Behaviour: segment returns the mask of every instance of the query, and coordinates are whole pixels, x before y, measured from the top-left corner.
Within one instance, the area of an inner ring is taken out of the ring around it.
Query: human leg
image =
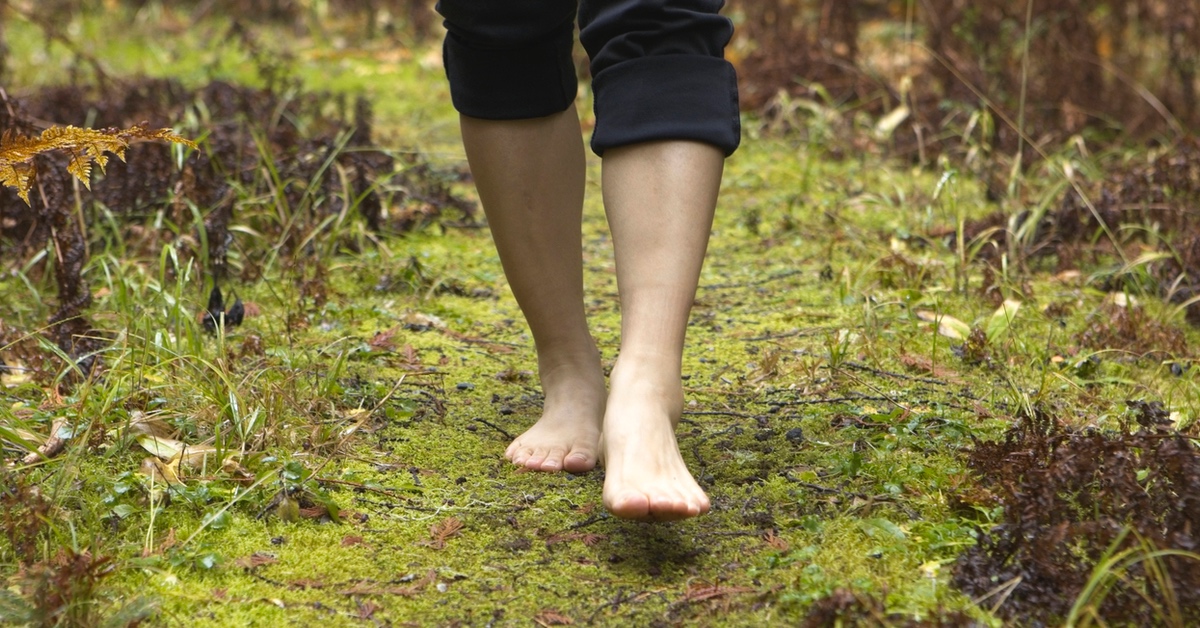
[[[612,373],[603,426],[602,456],[606,470],[603,498],[606,509],[623,518],[658,520],[682,519],[707,512],[711,503],[685,465],[673,432],[683,409],[681,368],[685,331],[705,253],[725,157],[735,149],[739,139],[736,81],[733,69],[720,55],[731,34],[731,24],[719,15],[720,0],[611,0],[584,3],[581,13],[581,39],[591,55],[597,124],[591,147],[603,156],[603,194],[615,250],[622,317],[620,354]]]
[[[574,104],[575,74],[570,60],[574,6],[566,2],[444,0],[437,6],[447,19],[446,62],[470,166],[508,281],[534,336],[545,401],[542,417],[506,449],[506,458],[530,470],[582,472],[595,466],[606,390],[598,354],[587,328],[582,293],[581,218],[585,168],[581,132]]]
[[[705,143],[667,140],[610,149],[605,155],[603,166],[603,192],[615,250],[622,318],[620,355],[610,377],[610,391],[603,427],[603,456],[606,472],[603,500],[610,512],[625,518],[668,520],[696,516],[709,510],[709,499],[687,470],[673,433],[683,409],[681,366],[685,332],[707,244],[723,166],[722,151]]]
[[[508,281],[532,331],[538,355],[539,375],[545,396],[544,413],[536,424],[510,444],[505,455],[516,464],[533,470],[581,472],[594,468],[606,390],[597,351],[588,330],[583,306],[581,220],[585,168],[582,139],[576,109],[572,106],[566,112],[535,120],[491,121],[462,116],[461,128],[468,159]]]

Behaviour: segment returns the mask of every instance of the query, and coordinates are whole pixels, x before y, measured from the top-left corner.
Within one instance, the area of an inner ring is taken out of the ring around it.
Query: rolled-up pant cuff
[[[732,65],[722,58],[685,54],[652,55],[624,61],[605,69],[592,78],[596,124],[591,142],[592,150],[601,156],[607,148],[658,140],[692,140],[715,145],[728,156],[734,152],[740,141],[740,124],[736,74]]]
[[[574,102],[577,94],[577,78],[571,55],[574,36],[569,28],[543,41],[525,47],[491,49],[468,45],[452,32],[447,35],[443,49],[447,74],[451,87],[451,102],[460,113],[473,117],[496,120],[511,120],[543,117],[564,111]]]

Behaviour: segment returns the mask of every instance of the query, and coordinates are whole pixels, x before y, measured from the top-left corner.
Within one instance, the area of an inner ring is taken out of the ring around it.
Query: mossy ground
[[[793,624],[804,618],[811,602],[841,587],[885,597],[889,610],[913,617],[962,608],[985,623],[997,621],[949,585],[949,564],[996,512],[964,508],[952,498],[975,483],[958,452],[974,438],[994,438],[1023,406],[1044,401],[1067,407],[1080,423],[1106,425],[1131,397],[1161,400],[1187,420],[1200,409],[1200,388],[1159,360],[1109,355],[1088,370],[1056,366],[1103,310],[1106,295],[1079,279],[1018,270],[996,282],[999,292],[1024,304],[981,364],[969,364],[919,311],[940,311],[972,324],[987,322],[997,303],[981,294],[982,269],[956,253],[952,240],[920,236],[994,211],[973,181],[885,161],[870,153],[834,162],[818,146],[794,137],[761,136],[751,119],[741,150],[729,160],[709,255],[691,322],[685,365],[687,409],[678,435],[685,458],[713,500],[713,513],[688,522],[648,525],[608,518],[599,506],[603,470],[580,476],[518,473],[501,457],[508,440],[536,418],[541,407],[531,343],[485,229],[435,225],[364,252],[328,257],[327,302],[305,300],[282,270],[236,290],[259,311],[221,341],[201,336],[190,321],[170,320],[172,284],[193,313],[205,305],[199,273],[163,277],[157,260],[98,256],[90,271],[98,296],[91,313],[102,326],[119,331],[106,380],[57,400],[32,383],[1,390],[0,420],[46,429],[53,418],[112,413],[107,434],[74,438],[66,453],[37,470],[57,510],[49,542],[118,557],[118,573],[105,580],[100,601],[142,595],[158,600],[162,625],[553,625],[557,623],[739,625]],[[395,46],[334,47],[301,40],[295,69],[311,87],[366,93],[376,105],[376,136],[399,150],[416,149],[448,164],[463,161],[452,111],[432,43],[399,53]],[[189,437],[201,439],[237,398],[239,418],[259,416],[258,484],[248,487],[209,470],[188,472],[169,500],[136,471],[146,455],[122,430],[131,398],[148,395],[153,409]],[[587,310],[606,365],[615,358],[620,316],[595,159],[591,160],[584,228]],[[245,60],[194,44],[209,31],[181,28],[178,47],[152,40],[148,30],[133,29],[99,56],[116,68],[200,79],[203,67],[230,70]],[[281,519],[271,500],[289,481],[324,491],[341,511],[341,522]],[[30,287],[12,274],[0,278],[1,315],[13,328],[38,329],[52,305],[25,298]],[[10,30],[13,50],[36,50],[37,31]],[[1179,315],[1146,297],[1151,318],[1182,327]],[[285,481],[276,461],[302,462],[309,476]],[[82,21],[100,42],[112,23]],[[15,75],[34,83],[32,64],[19,64]],[[39,67],[54,67],[62,52],[50,50]]]

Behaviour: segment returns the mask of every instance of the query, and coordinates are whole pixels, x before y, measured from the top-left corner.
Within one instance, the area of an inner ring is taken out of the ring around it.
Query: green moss
[[[918,310],[941,310],[969,323],[986,320],[996,307],[977,294],[982,270],[918,234],[992,211],[978,185],[959,178],[935,201],[939,175],[864,157],[836,163],[790,138],[751,138],[729,162],[709,256],[689,331],[681,450],[714,501],[711,515],[668,526],[618,521],[602,514],[600,471],[578,477],[518,473],[501,457],[508,440],[537,418],[540,406],[532,345],[486,232],[434,227],[387,242],[378,250],[328,259],[330,301],[321,307],[303,303],[283,272],[238,290],[263,310],[225,340],[232,354],[188,330],[162,292],[174,280],[158,276],[157,260],[126,260],[92,315],[127,333],[114,349],[107,378],[85,397],[64,400],[73,417],[100,416],[107,433],[35,471],[62,510],[46,534],[48,548],[73,544],[116,557],[121,568],[105,584],[116,594],[150,594],[161,601],[161,625],[359,625],[365,616],[399,625],[519,624],[550,610],[582,623],[645,625],[658,621],[719,625],[798,623],[814,600],[843,586],[887,596],[889,608],[918,617],[942,607],[986,615],[948,585],[950,564],[989,514],[952,509],[952,494],[971,481],[957,452],[973,438],[997,435],[1023,403],[1048,402],[1078,408],[1081,422],[1114,422],[1130,396],[1160,397],[1180,413],[1196,417],[1200,390],[1159,363],[1135,356],[1104,356],[1097,375],[1085,381],[1050,358],[1069,354],[1104,296],[1033,273],[1001,287],[1026,302],[1007,337],[990,346],[991,361],[968,365]],[[310,54],[297,70],[313,85],[369,94],[377,105],[377,131],[455,162],[462,158],[438,69],[391,61],[384,50]],[[257,452],[243,461],[262,483],[250,487],[219,474],[185,474],[188,489],[150,511],[152,491],[136,470],[145,455],[120,429],[132,410],[159,412],[192,443],[231,433],[231,397],[239,401],[238,417],[262,416],[263,422],[233,447]],[[592,158],[584,230],[589,316],[606,362],[615,356],[619,322],[612,261]],[[120,38],[102,55],[116,67],[199,79],[206,65],[236,66],[191,43],[189,30],[176,48],[139,34]],[[303,487],[324,490],[342,511],[342,523],[279,520],[270,505],[287,483],[274,474],[294,459],[316,474]],[[46,430],[55,413],[35,410],[47,397],[29,385],[1,391],[0,422]],[[49,315],[47,304],[25,298],[28,286],[7,273],[0,280],[1,318],[32,330]],[[412,257],[420,261],[424,282],[383,282],[403,272]],[[463,527],[440,547],[430,529],[454,517]],[[14,49],[31,48],[36,37],[15,27],[9,38]],[[14,577],[11,549],[0,540],[0,575]],[[236,353],[252,335],[262,339],[262,355]],[[1059,322],[1041,307],[1064,302],[1072,305]],[[195,278],[182,280],[180,295],[199,295]],[[250,569],[237,561],[257,554],[271,560]],[[298,311],[308,325],[288,329],[287,316]],[[437,318],[436,325],[406,325],[417,315]],[[370,342],[388,329],[395,333],[385,347]],[[723,588],[710,598],[694,592],[714,583]],[[227,505],[229,518],[200,527]],[[1169,319],[1168,310],[1148,303],[1153,316]],[[973,290],[954,288],[960,270]],[[48,276],[33,284],[49,294]]]

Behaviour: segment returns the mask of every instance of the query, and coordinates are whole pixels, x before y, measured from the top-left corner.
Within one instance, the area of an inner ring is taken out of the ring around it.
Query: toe
[[[542,455],[536,455],[526,462],[526,466],[532,470],[537,470],[551,472],[560,471],[563,467],[563,460],[566,453],[565,449],[558,447],[553,447],[543,452],[538,452]]]
[[[592,470],[596,465],[596,460],[595,455],[589,452],[579,451],[574,451],[565,457],[563,461],[563,469],[571,473],[583,473]]]
[[[512,463],[518,466],[525,466],[527,462],[533,455],[533,451],[530,449],[521,448],[514,451],[514,453],[508,458]]]
[[[657,496],[650,501],[650,514],[653,519],[661,521],[673,521],[696,516],[700,514],[699,506],[679,494],[665,494]]]
[[[616,517],[635,520],[646,520],[650,518],[651,512],[651,504],[649,499],[643,494],[635,492],[623,492],[606,501],[606,507]]]

